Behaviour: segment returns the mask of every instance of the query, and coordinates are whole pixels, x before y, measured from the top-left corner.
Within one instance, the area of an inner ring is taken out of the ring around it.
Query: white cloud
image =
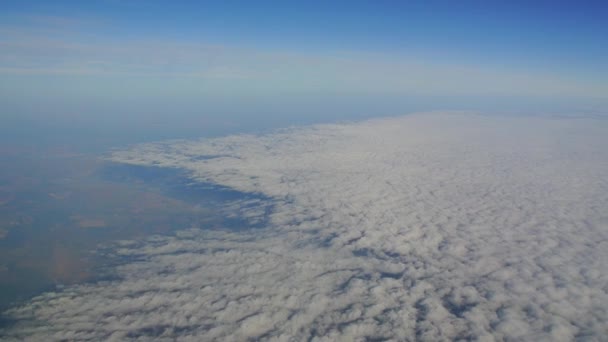
[[[7,313],[20,322],[4,332],[5,338],[49,339],[112,339],[163,337],[168,339],[237,341],[260,338],[270,340],[353,340],[369,338],[400,340],[510,339],[543,340],[601,339],[608,326],[608,180],[607,121],[588,118],[497,117],[458,113],[435,113],[346,124],[289,129],[264,136],[234,136],[218,139],[147,144],[112,154],[114,162],[182,168],[190,172],[193,179],[265,195],[269,203],[255,203],[243,212],[258,223],[272,204],[267,228],[250,231],[184,231],[174,237],[156,237],[144,242],[123,243],[116,252],[134,260],[117,268],[118,280],[71,287],[62,292],[45,294]]]

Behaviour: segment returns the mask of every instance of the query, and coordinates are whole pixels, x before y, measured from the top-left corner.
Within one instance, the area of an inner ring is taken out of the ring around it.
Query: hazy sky
[[[53,121],[56,125],[80,123],[80,127],[117,127],[119,120],[128,131],[144,121],[160,130],[172,124],[175,131],[197,127],[233,127],[275,120],[283,124],[378,115],[399,114],[415,110],[442,109],[543,110],[547,111],[576,110],[597,111],[608,107],[608,23],[608,7],[600,2],[512,2],[505,4],[492,1],[436,2],[369,1],[328,2],[254,1],[182,2],[138,1],[4,1],[0,18],[0,108],[3,118],[34,125]]]

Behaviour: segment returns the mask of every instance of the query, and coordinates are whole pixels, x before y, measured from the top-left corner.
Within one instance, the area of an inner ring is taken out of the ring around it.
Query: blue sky
[[[98,35],[123,40],[156,39],[217,44],[228,44],[270,49],[275,48],[319,53],[323,54],[342,49],[357,51],[416,54],[421,57],[446,58],[465,63],[502,63],[537,67],[549,65],[566,69],[577,63],[575,68],[606,67],[608,48],[605,43],[608,26],[605,21],[608,10],[604,2],[564,1],[424,1],[420,2],[388,1],[345,1],[341,2],[307,1],[219,1],[215,2],[127,1],[101,1],[93,2],[71,1],[18,1],[11,3],[5,3],[2,18],[4,28],[33,28],[36,24],[65,25],[90,24],[89,31]]]
[[[608,103],[608,23],[608,6],[602,2],[516,1],[505,3],[501,1],[335,1],[220,1],[214,2],[132,1],[16,1],[3,3],[0,18],[0,98],[3,116],[15,118],[82,120],[103,117],[129,118],[135,122],[143,117],[167,121],[166,111],[211,122],[230,118],[232,125],[244,118],[255,121],[266,113],[268,117],[322,116],[331,112],[348,118],[348,112],[367,111],[369,115],[381,115],[423,109],[474,109],[481,107],[499,110],[517,103],[520,110],[535,110],[547,104],[546,110],[569,109],[596,110]]]

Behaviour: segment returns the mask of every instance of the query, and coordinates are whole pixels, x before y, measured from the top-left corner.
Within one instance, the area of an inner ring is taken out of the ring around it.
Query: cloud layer
[[[289,129],[262,136],[245,135],[198,141],[177,141],[140,145],[111,155],[114,162],[186,169],[194,181],[209,182],[246,192],[263,194],[270,201],[244,210],[246,216],[255,222],[267,222],[267,227],[243,232],[189,230],[170,237],[155,237],[141,242],[123,242],[114,253],[130,260],[116,269],[114,280],[76,286],[43,295],[6,313],[19,322],[0,334],[6,338],[39,340],[58,339],[174,339],[239,341],[253,339],[284,341],[385,340],[534,340],[539,341],[600,340],[608,328],[608,160],[608,121],[588,118],[497,117],[459,113],[432,113],[354,123]]]

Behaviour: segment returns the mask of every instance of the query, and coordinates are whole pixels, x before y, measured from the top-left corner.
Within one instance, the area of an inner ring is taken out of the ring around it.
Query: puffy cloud
[[[122,242],[114,252],[128,261],[115,269],[116,279],[70,287],[61,292],[47,293],[6,313],[18,322],[1,334],[8,339],[133,339],[234,340],[260,339],[281,341],[380,340],[567,340],[601,338],[608,328],[608,183],[607,121],[601,119],[485,116],[462,113],[433,113],[352,123],[289,129],[262,136],[245,135],[198,141],[175,141],[141,145],[111,154],[111,160],[124,163],[185,169],[194,181],[208,182],[245,192],[265,195],[253,202],[234,202],[233,207],[255,223],[266,222],[265,228],[237,232],[189,230],[170,237],[155,237],[139,242]]]

